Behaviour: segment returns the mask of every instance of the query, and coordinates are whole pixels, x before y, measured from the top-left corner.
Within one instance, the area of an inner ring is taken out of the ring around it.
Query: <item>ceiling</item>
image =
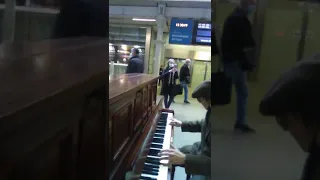
[[[144,7],[155,7],[157,6],[159,2],[164,3],[165,3],[167,7],[188,8],[206,8],[211,7],[211,0],[186,0],[182,1],[178,0],[160,0],[156,1],[146,0],[136,0],[132,1],[128,0],[109,0],[109,5],[118,6],[139,6],[143,8]],[[132,19],[127,17],[113,17],[109,18],[109,24],[114,24],[126,26],[124,25],[130,25],[144,27],[152,27],[156,32],[156,22],[142,22],[132,21]],[[166,25],[164,29],[164,32],[169,32],[170,19],[167,19],[167,21]]]
[[[128,0],[109,0],[109,5],[128,6],[139,6],[144,7],[149,6],[156,7],[158,3],[165,3],[167,7],[175,7],[194,8],[206,8],[211,7],[211,0],[186,0],[182,1],[178,0],[160,0],[156,1],[146,0],[136,0],[132,1]]]
[[[109,24],[113,24],[121,26],[125,26],[124,27],[129,25],[133,26],[144,27],[153,27],[153,28],[156,32],[156,22],[146,22],[132,21],[132,18],[124,17],[111,17],[113,18],[109,18]],[[166,25],[164,29],[164,32],[169,32],[169,29],[170,19],[168,19]]]

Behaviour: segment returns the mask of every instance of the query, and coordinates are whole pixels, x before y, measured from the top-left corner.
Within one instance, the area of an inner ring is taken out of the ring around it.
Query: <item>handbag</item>
[[[232,92],[232,79],[226,75],[226,74],[222,68],[221,69],[222,64],[219,60],[219,67],[217,72],[213,72],[211,75],[211,89],[212,105],[225,105],[230,104],[231,100]]]
[[[176,84],[176,86],[175,84],[173,88],[174,94],[173,92],[174,96],[178,95],[182,95],[183,93],[183,88],[181,84]]]

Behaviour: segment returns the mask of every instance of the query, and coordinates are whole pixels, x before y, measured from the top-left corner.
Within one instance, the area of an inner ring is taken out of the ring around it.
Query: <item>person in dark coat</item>
[[[221,41],[221,46],[222,58],[224,66],[224,70],[227,76],[231,78],[233,83],[235,87],[237,99],[237,110],[236,121],[234,127],[235,130],[240,131],[246,133],[251,133],[256,131],[248,125],[246,121],[247,113],[247,102],[248,96],[247,79],[246,72],[251,71],[253,68],[248,55],[250,51],[252,53],[255,46],[255,42],[253,38],[252,30],[252,26],[248,16],[255,11],[256,4],[256,0],[241,0],[240,6],[237,7],[227,18],[224,23],[223,31]]]
[[[172,148],[167,150],[162,150],[159,155],[164,159],[169,159],[169,163],[176,165],[184,166],[187,174],[198,175],[204,176],[209,180],[211,175],[211,120],[210,116],[211,110],[211,80],[208,80],[199,85],[193,92],[192,97],[197,99],[207,111],[206,115],[204,120],[198,121],[182,122],[176,119],[171,119],[170,124],[177,127],[181,127],[182,132],[197,132],[201,133],[201,141],[197,142],[192,145],[188,145],[178,149],[172,145]]]
[[[163,65],[161,65],[159,71],[159,76],[161,76],[163,72]],[[161,84],[161,79],[159,79],[158,82],[158,86],[162,85]]]
[[[188,100],[188,84],[192,83],[191,82],[190,71],[189,67],[191,63],[191,60],[190,59],[186,59],[184,64],[180,69],[180,73],[179,77],[180,79],[180,83],[184,90],[184,103],[186,104],[190,104],[190,102]]]
[[[211,51],[213,56],[218,55],[219,54],[219,50],[216,37],[215,28],[211,29],[213,30],[212,35],[212,39],[211,37],[212,41],[212,50]]]
[[[103,37],[107,38],[108,36],[109,22],[108,24],[109,14],[105,9],[108,9],[108,2],[101,0],[90,1],[86,0],[66,0],[61,2],[61,6],[59,14],[57,15],[55,25],[53,31],[52,38],[56,39],[59,38],[82,37],[82,36],[99,37]]]
[[[319,109],[320,97],[320,53],[311,58],[298,63],[278,78],[267,92],[261,101],[259,109],[261,114],[265,116],[273,116],[278,124],[283,130],[288,131],[303,150],[309,154],[304,168],[302,180],[320,180],[320,113]]]
[[[131,51],[132,56],[129,60],[129,61],[126,71],[127,75],[129,73],[143,73],[144,71],[144,65],[143,61],[139,58],[139,49],[135,48],[134,47]]]
[[[178,75],[177,70],[178,69],[174,68],[175,63],[173,59],[169,59],[167,65],[167,66],[163,71],[162,76],[161,74],[162,85],[160,94],[164,96],[164,104],[166,109],[170,109],[169,108],[174,99],[175,93],[175,88],[174,90],[176,83],[176,78],[177,80],[179,76]]]

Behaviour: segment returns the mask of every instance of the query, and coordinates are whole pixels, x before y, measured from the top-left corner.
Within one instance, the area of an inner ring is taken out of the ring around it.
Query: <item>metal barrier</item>
[[[110,62],[109,65],[109,75],[115,75],[124,74],[128,65],[127,64],[119,63]]]

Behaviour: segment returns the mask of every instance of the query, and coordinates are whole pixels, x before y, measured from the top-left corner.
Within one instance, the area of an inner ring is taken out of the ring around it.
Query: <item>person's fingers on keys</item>
[[[174,154],[175,151],[171,149],[167,149],[169,150],[163,150],[157,155],[161,157],[164,156],[172,156],[170,155]]]
[[[164,149],[160,151],[159,155],[162,155],[163,154],[175,152],[175,150],[173,149]]]
[[[170,157],[168,156],[162,156],[159,158],[161,162],[161,160],[170,160]]]

